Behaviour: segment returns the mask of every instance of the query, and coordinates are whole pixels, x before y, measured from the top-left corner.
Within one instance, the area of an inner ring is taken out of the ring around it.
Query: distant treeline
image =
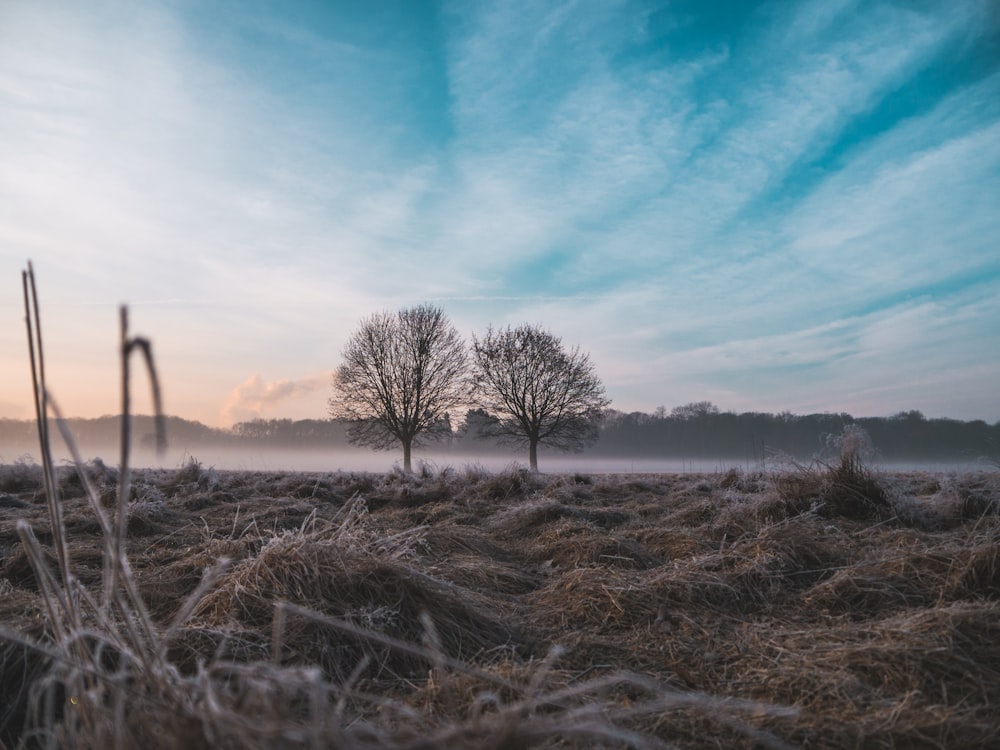
[[[967,422],[945,418],[928,419],[919,411],[902,412],[892,416],[855,418],[848,413],[796,415],[786,412],[776,414],[756,412],[722,412],[708,402],[675,408],[670,413],[660,409],[655,414],[610,412],[605,417],[597,450],[606,455],[645,457],[667,457],[744,458],[759,462],[780,453],[802,458],[829,455],[835,450],[835,439],[849,425],[858,425],[867,432],[879,458],[892,461],[968,461],[1000,457],[1000,422],[991,425],[981,420]]]
[[[790,413],[722,412],[708,401],[650,413],[607,410],[601,424],[599,440],[585,453],[592,456],[649,458],[723,458],[758,463],[781,453],[804,459],[830,453],[832,441],[847,425],[856,424],[868,433],[880,459],[892,461],[973,461],[981,458],[1000,459],[1000,422],[991,425],[981,420],[928,419],[918,411],[902,412],[892,416],[855,418],[847,413],[796,415]],[[211,448],[340,449],[349,448],[346,423],[338,420],[257,419],[238,423],[228,430],[208,427],[198,422],[169,416],[166,424],[170,445],[190,451]],[[491,418],[483,412],[472,409],[450,432],[450,437],[432,445],[435,452],[477,454],[509,449],[478,437],[478,426]],[[37,455],[37,437],[33,420],[0,419],[0,460],[8,463],[22,454]],[[107,416],[93,419],[71,419],[67,421],[78,444],[86,448],[116,446],[119,440],[120,418]],[[152,448],[154,437],[152,417],[133,416],[133,433],[139,447]]]
[[[198,422],[175,417],[166,417],[167,440],[179,446],[231,446],[239,444],[232,431],[212,428]],[[118,445],[122,419],[118,416],[103,416],[96,418],[69,418],[67,423],[76,442],[81,448],[88,450],[99,447],[103,449]],[[30,454],[38,458],[38,436],[34,420],[17,420],[0,418],[0,458],[7,462],[17,458],[19,454]],[[132,417],[132,428],[135,445],[142,448],[153,448],[155,444],[155,434],[154,419],[150,416],[137,415]],[[51,423],[52,443],[58,450],[62,445],[62,438],[58,435],[55,425]]]

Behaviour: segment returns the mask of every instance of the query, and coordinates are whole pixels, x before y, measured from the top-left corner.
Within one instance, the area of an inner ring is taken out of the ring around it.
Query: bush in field
[[[21,456],[12,464],[0,466],[0,492],[19,492],[30,489],[40,489],[43,483],[42,478],[42,468],[31,460],[30,456]]]
[[[861,519],[878,517],[890,511],[890,499],[870,465],[876,454],[871,438],[864,429],[852,424],[844,427],[840,435],[832,436],[827,442],[839,452],[839,458],[827,466],[823,496],[825,514]]]
[[[821,511],[824,515],[858,519],[877,518],[891,512],[889,497],[871,466],[876,454],[875,447],[867,432],[857,425],[851,424],[846,426],[840,434],[828,436],[826,443],[839,454],[832,461],[820,463],[824,468],[821,475],[822,485],[820,499],[822,503]]]
[[[774,478],[777,495],[785,505],[785,512],[791,516],[813,510],[826,517],[843,517],[857,519],[871,519],[889,515],[892,511],[890,498],[871,465],[876,453],[870,437],[861,427],[852,424],[845,427],[840,434],[827,436],[826,445],[836,454],[831,458],[818,458],[804,465],[791,458],[783,459],[788,469],[778,471]]]

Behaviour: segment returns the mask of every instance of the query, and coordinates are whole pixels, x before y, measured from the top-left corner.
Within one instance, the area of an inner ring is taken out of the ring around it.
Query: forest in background
[[[600,438],[583,455],[600,457],[729,459],[757,463],[781,454],[804,460],[831,453],[831,441],[849,425],[858,425],[867,432],[877,453],[876,459],[891,461],[996,461],[1000,455],[1000,422],[966,421],[943,418],[927,418],[918,411],[903,412],[887,417],[854,417],[846,413],[795,415],[790,413],[724,412],[706,401],[648,413],[607,410],[600,425]],[[167,417],[167,433],[171,446],[191,452],[206,448],[348,449],[347,422],[340,420],[257,419],[238,423],[229,429],[219,429],[177,417]],[[466,456],[511,451],[509,447],[478,436],[479,427],[491,418],[484,411],[472,410],[450,430],[449,437],[432,444],[434,452]],[[0,460],[7,463],[21,456],[37,454],[37,433],[33,420],[0,419]],[[108,416],[93,419],[74,418],[67,421],[79,445],[92,449],[118,445],[120,417]],[[133,416],[133,429],[140,447],[153,446],[153,417]]]

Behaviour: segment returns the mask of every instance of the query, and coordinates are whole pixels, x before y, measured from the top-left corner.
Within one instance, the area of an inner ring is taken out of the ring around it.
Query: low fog
[[[261,449],[206,447],[194,450],[170,448],[161,456],[149,449],[135,449],[130,452],[129,463],[135,468],[175,469],[193,461],[206,468],[231,471],[373,472],[380,473],[403,468],[400,451]],[[750,471],[791,466],[775,458],[763,461],[744,458],[681,458],[615,457],[581,454],[543,453],[540,457],[540,473],[622,474],[709,473],[723,472],[734,467]],[[459,473],[471,467],[499,473],[514,468],[528,469],[526,457],[516,453],[453,454],[428,450],[414,453],[414,472],[452,470]],[[957,471],[983,469],[982,461],[875,461],[874,466],[889,471]],[[120,465],[120,453],[116,446],[82,451],[84,461],[98,459],[110,466]],[[38,451],[14,455],[4,451],[0,453],[0,465],[18,461],[38,463]],[[53,451],[57,464],[69,464],[73,460],[68,450],[59,448]]]
[[[402,468],[401,452],[397,451],[345,450],[247,449],[208,448],[192,450],[170,448],[162,456],[148,449],[137,449],[130,452],[130,465],[136,468],[178,468],[191,461],[220,470],[248,471],[361,472],[385,472]],[[592,474],[706,472],[722,471],[733,466],[745,466],[745,462],[721,461],[715,458],[695,459],[657,459],[555,454],[542,454],[540,461],[542,473],[579,473]],[[467,468],[482,468],[492,472],[499,472],[514,468],[527,468],[526,456],[513,453],[489,453],[477,456],[428,451],[414,453],[414,471],[419,472],[425,467],[435,473],[447,469],[461,472]],[[110,466],[117,466],[120,460],[119,448],[109,446],[83,452],[84,461],[98,459]],[[36,451],[14,455],[0,454],[0,463],[10,463],[16,461],[39,462]],[[73,459],[66,449],[56,449],[53,454],[57,463],[70,463]]]

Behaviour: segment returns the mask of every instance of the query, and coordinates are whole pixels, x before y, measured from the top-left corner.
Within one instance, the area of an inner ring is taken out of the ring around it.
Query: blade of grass
[[[66,544],[64,524],[55,481],[47,418],[47,392],[40,316],[37,289],[32,265],[29,261],[27,270],[22,272],[22,287],[24,296],[25,316],[36,418],[43,473],[43,482],[47,508],[51,522],[53,541],[63,588],[67,595],[68,617],[78,625],[78,615],[73,607],[70,580],[69,552]]]

